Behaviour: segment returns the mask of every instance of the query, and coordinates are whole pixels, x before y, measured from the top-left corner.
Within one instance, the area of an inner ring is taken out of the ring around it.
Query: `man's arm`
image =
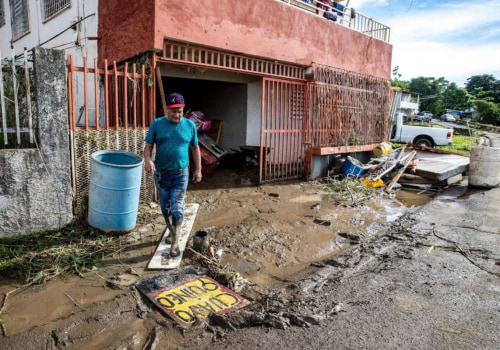
[[[193,181],[198,182],[200,182],[202,178],[201,169],[201,155],[200,150],[198,145],[194,146],[190,145],[190,147],[192,154],[194,162],[195,167],[193,175]]]
[[[148,143],[145,143],[144,151],[145,167],[146,171],[150,173],[154,173],[155,169],[155,167],[151,157],[152,153],[153,145]]]

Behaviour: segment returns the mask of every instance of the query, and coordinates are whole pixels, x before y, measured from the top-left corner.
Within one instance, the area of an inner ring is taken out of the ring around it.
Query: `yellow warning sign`
[[[249,302],[234,292],[224,287],[204,274],[199,277],[184,281],[169,289],[161,291],[150,292],[147,296],[182,326],[189,326],[198,319],[206,319],[210,313],[217,313],[221,314],[246,306]]]

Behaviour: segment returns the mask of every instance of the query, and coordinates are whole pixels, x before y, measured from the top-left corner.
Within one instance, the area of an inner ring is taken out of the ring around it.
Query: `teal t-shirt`
[[[183,117],[179,123],[171,123],[166,116],[154,120],[151,124],[147,135],[144,141],[149,144],[156,144],[156,154],[154,162],[156,170],[161,173],[165,173],[172,174],[179,173],[185,168],[189,166],[189,145],[197,146],[198,142],[196,126],[192,121]]]

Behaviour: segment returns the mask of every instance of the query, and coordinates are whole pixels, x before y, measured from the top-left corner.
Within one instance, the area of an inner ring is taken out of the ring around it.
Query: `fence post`
[[[34,90],[36,94],[36,115],[40,154],[44,158],[47,171],[50,175],[53,185],[52,194],[57,205],[59,220],[59,225],[63,225],[71,221],[73,217],[72,209],[71,170],[68,107],[68,86],[66,82],[66,65],[64,51],[48,49],[37,47],[34,51],[34,67],[35,77]]]
[[[32,118],[31,100],[30,81],[29,73],[28,60],[28,55],[27,50],[25,47],[24,54],[25,78],[26,82],[26,93],[27,107],[28,121],[29,135],[30,143],[32,144],[34,143],[33,139]]]
[[[14,95],[15,115],[16,128],[17,142],[19,146],[21,143],[20,126],[19,113],[18,102],[17,81],[16,71],[15,56],[15,52],[13,48],[11,52],[12,69],[13,73],[12,72],[13,91]]]
[[[0,101],[2,117],[2,126],[4,138],[4,144],[7,145],[8,143],[7,124],[6,113],[4,97],[3,75],[2,66],[2,59],[1,50],[0,53]]]

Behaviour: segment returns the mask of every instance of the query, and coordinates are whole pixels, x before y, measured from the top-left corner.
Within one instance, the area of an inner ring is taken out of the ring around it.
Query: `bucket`
[[[342,173],[347,177],[359,177],[363,172],[365,170],[362,164],[357,160],[349,156],[347,156],[342,168]]]
[[[204,250],[208,249],[209,245],[209,239],[208,232],[204,231],[196,231],[193,236],[193,249],[199,252],[203,252]]]
[[[119,231],[128,231],[134,228],[136,223],[139,201],[142,172],[142,157],[134,153],[116,150],[102,150],[92,154],[91,174],[90,178],[89,193],[88,224],[93,227],[106,232]]]
[[[388,154],[392,149],[392,144],[387,142],[383,142],[379,144],[373,149],[373,153],[376,157],[380,157]]]
[[[471,149],[470,156],[470,160],[468,177],[469,185],[473,186],[489,188],[495,187],[500,184],[500,147],[475,147]]]

